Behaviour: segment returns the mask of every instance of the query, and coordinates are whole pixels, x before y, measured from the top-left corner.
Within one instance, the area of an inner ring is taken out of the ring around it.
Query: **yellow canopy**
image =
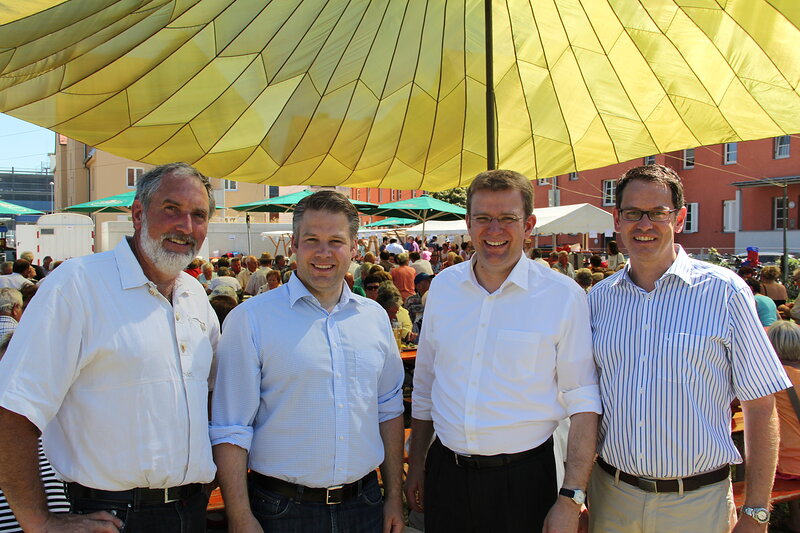
[[[400,0],[171,0],[0,0],[0,111],[59,132],[111,153],[154,164],[183,159],[215,177],[262,183],[367,186],[436,190],[464,184],[487,166],[486,87],[484,1]],[[492,4],[497,167],[519,170],[534,179],[689,147],[800,132],[800,3],[796,0],[509,0]]]

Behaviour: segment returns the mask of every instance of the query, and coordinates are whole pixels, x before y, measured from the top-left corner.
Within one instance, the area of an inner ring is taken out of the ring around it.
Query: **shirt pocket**
[[[695,381],[700,370],[700,366],[706,354],[709,341],[706,336],[687,333],[676,332],[667,334],[664,339],[657,361],[656,371],[663,381],[674,383],[689,383]]]
[[[509,330],[499,330],[497,336],[494,353],[493,368],[494,374],[503,379],[511,381],[519,381],[527,379],[535,374],[541,336],[540,332],[532,332]]]

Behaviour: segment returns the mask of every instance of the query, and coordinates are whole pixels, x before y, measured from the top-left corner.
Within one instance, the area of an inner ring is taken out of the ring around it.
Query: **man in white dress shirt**
[[[514,171],[500,170],[479,173],[468,190],[467,225],[476,251],[472,259],[444,270],[434,279],[429,290],[414,378],[412,432],[406,495],[413,509],[425,512],[426,533],[458,531],[487,533],[576,531],[594,454],[598,414],[601,410],[596,371],[593,363],[585,293],[571,280],[524,257],[523,244],[536,223],[532,214],[533,190],[528,179]],[[565,476],[561,492],[557,486],[552,435],[561,419],[571,417]],[[430,444],[434,429],[438,438]]]
[[[61,531],[116,532],[124,526],[126,533],[205,532],[206,483],[212,482],[215,473],[207,427],[208,378],[219,333],[218,321],[199,282],[182,271],[205,238],[214,203],[208,179],[184,162],[154,168],[139,180],[132,210],[134,236],[123,239],[113,251],[72,259],[50,274],[31,302],[0,365],[0,483],[23,530],[34,533]],[[43,435],[45,451],[58,475],[66,481],[73,514],[50,514],[39,475],[37,450],[40,431]]]

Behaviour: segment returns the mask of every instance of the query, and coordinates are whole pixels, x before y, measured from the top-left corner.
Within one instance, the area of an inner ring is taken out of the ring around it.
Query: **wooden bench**
[[[771,504],[781,503],[800,499],[800,480],[788,480],[776,479],[773,486],[770,499]],[[744,490],[745,482],[741,481],[733,483],[734,500],[737,509],[741,509],[744,504]]]

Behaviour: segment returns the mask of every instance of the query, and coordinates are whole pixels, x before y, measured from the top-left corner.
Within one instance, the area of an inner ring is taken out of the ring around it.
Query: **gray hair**
[[[13,288],[6,287],[4,288],[0,288],[0,313],[11,313],[15,305],[23,306],[22,295],[20,291]]]
[[[164,177],[169,174],[179,177],[194,177],[198,179],[205,188],[209,199],[209,209],[208,214],[209,218],[213,215],[216,206],[214,201],[212,187],[208,178],[201,173],[192,166],[182,162],[176,162],[155,167],[138,179],[136,185],[136,193],[135,198],[141,202],[145,210],[149,207],[152,197],[159,188]]]
[[[384,309],[388,310],[390,307],[395,306],[400,307],[404,303],[400,292],[392,282],[388,280],[380,283],[376,300]]]
[[[800,326],[791,321],[784,320],[780,320],[773,323],[769,328],[767,332],[769,338],[776,352],[781,360],[790,361],[800,361]]]
[[[331,213],[341,213],[346,216],[348,223],[350,236],[353,243],[356,241],[360,222],[358,211],[346,196],[336,191],[328,190],[321,190],[304,198],[296,204],[293,217],[293,236],[298,239],[300,225],[306,210],[321,211],[327,211]]]

